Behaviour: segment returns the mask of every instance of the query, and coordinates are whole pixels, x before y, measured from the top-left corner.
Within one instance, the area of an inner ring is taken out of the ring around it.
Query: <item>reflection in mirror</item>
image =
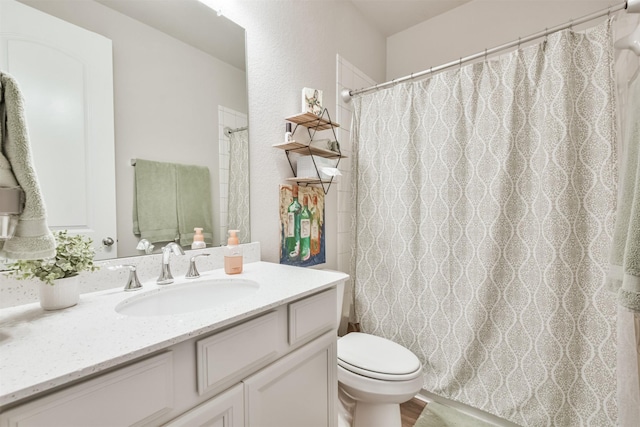
[[[37,118],[29,115],[31,106],[37,103],[41,87],[59,87],[56,81],[42,81],[50,72],[38,72],[39,86],[30,83],[38,63],[11,69],[10,65],[0,64],[21,83],[26,102],[35,166],[40,178],[48,211],[56,213],[49,226],[89,233],[97,245],[99,259],[138,255],[146,253],[133,231],[134,170],[131,161],[137,159],[202,166],[209,168],[212,199],[212,233],[215,246],[226,243],[228,225],[242,230],[241,242],[249,242],[248,169],[247,130],[236,130],[247,126],[247,101],[244,29],[195,0],[159,0],[147,1],[113,0],[19,0],[23,4],[98,35],[112,45],[113,129],[98,133],[102,135],[113,133],[111,155],[99,156],[98,166],[85,163],[94,151],[91,141],[60,149],[43,135],[31,130],[38,127]],[[71,169],[79,171],[62,186],[78,186],[63,193],[87,193],[82,202],[49,195],[45,186],[50,180],[47,174],[56,177]],[[90,127],[107,115],[80,111],[84,125],[66,129],[67,124],[57,120],[53,125],[63,139],[72,133],[91,135]],[[95,229],[96,216],[115,218],[117,230],[101,231]],[[115,182],[115,198],[108,198],[108,191],[94,190],[94,182]],[[92,210],[100,199],[106,199],[108,207]],[[156,252],[166,243],[153,242]],[[56,218],[65,214],[74,214],[74,218]],[[109,168],[114,177],[98,168]],[[55,206],[58,200],[64,200],[61,208]],[[5,17],[2,23],[11,21],[13,17]],[[49,151],[37,152],[44,145]],[[224,128],[238,131],[225,133]],[[84,87],[76,88],[81,94]],[[110,238],[116,242],[109,246]]]

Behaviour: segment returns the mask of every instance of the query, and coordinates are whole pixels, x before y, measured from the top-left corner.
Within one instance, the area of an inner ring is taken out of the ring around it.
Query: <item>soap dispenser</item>
[[[224,269],[226,274],[237,274],[242,273],[243,267],[243,258],[242,247],[239,246],[239,241],[237,236],[238,230],[229,230],[228,245],[224,249]]]
[[[204,241],[204,237],[202,233],[203,229],[201,228],[194,228],[195,233],[193,238],[193,242],[191,246],[191,249],[202,249],[206,248],[206,244]]]

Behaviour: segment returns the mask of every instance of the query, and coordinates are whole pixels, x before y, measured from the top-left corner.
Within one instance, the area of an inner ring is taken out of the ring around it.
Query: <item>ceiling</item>
[[[218,16],[214,10],[200,2],[187,2],[171,0],[96,0],[97,2],[161,31],[175,38],[193,46],[241,70],[245,71],[245,29],[223,16]]]
[[[455,8],[472,0],[350,0],[361,13],[387,37],[404,30],[431,18]]]
[[[240,69],[245,69],[244,46],[244,30],[223,17],[219,19],[214,11],[198,2],[177,2],[173,0],[150,0],[142,1],[120,0],[95,0],[101,3],[169,34],[217,57],[222,59]],[[388,37],[473,0],[347,0],[352,2],[365,18]],[[215,43],[219,40],[225,40],[225,44]],[[152,1],[154,8],[148,7]],[[191,22],[186,27],[183,22]],[[207,45],[206,40],[213,41]]]

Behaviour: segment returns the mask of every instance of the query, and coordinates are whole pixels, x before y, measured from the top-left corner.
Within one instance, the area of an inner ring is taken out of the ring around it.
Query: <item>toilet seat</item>
[[[381,337],[362,333],[353,332],[342,337],[338,341],[338,365],[353,373],[380,380],[389,381],[405,381],[415,379],[421,375],[421,364],[419,360],[411,351],[396,343]]]

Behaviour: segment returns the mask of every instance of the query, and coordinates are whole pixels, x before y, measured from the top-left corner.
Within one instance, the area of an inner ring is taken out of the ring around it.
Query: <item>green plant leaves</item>
[[[19,260],[9,265],[10,274],[21,280],[36,278],[51,285],[54,285],[54,280],[74,276],[83,271],[94,271],[98,269],[94,264],[94,258],[95,252],[92,246],[92,239],[81,235],[69,235],[67,230],[53,232],[56,242],[56,256],[53,258],[37,260]]]

